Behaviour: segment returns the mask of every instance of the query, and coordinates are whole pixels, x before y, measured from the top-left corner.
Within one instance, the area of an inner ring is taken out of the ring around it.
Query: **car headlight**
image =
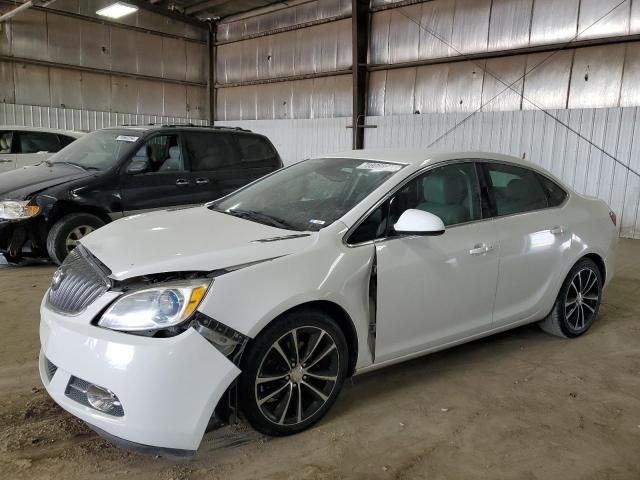
[[[6,200],[4,201],[0,201],[0,219],[4,219],[13,220],[30,218],[38,214],[41,208],[37,205],[31,204],[29,200],[22,201]]]
[[[99,326],[115,330],[126,331],[141,331],[162,329],[180,324],[191,316],[203,298],[211,282],[210,280],[191,280],[163,284],[159,286],[127,293],[118,299],[107,309],[98,322]]]

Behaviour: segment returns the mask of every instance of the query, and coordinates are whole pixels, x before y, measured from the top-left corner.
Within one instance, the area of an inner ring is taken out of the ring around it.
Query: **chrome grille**
[[[48,297],[48,303],[53,309],[62,313],[73,314],[78,314],[110,288],[110,281],[99,265],[83,247],[80,246],[71,251],[53,277]]]

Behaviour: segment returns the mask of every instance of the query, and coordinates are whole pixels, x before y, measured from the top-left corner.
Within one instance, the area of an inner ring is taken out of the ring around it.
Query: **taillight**
[[[611,211],[610,210],[609,215],[611,220],[615,227],[617,224],[617,218],[615,212]]]

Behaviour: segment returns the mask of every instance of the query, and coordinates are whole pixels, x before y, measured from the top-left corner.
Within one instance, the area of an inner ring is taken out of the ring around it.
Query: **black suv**
[[[282,167],[282,161],[272,143],[265,137],[240,128],[169,125],[126,126],[95,131],[84,136],[48,159],[36,165],[0,174],[0,251],[9,262],[16,262],[23,256],[48,257],[59,264],[84,235],[115,219],[131,214],[176,206],[201,204],[223,196],[254,180]]]

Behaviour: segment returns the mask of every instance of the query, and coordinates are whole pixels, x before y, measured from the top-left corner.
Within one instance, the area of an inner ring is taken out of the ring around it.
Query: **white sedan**
[[[539,167],[511,157],[493,154],[363,150],[305,161],[276,172],[206,206],[137,215],[114,222],[84,238],[55,274],[41,305],[41,378],[48,392],[58,404],[108,438],[132,448],[183,455],[195,452],[209,424],[236,412],[260,432],[279,436],[298,432],[319,421],[335,401],[345,378],[536,321],[546,331],[566,338],[583,335],[596,320],[603,287],[612,279],[617,238],[616,217],[603,201],[582,196]]]

